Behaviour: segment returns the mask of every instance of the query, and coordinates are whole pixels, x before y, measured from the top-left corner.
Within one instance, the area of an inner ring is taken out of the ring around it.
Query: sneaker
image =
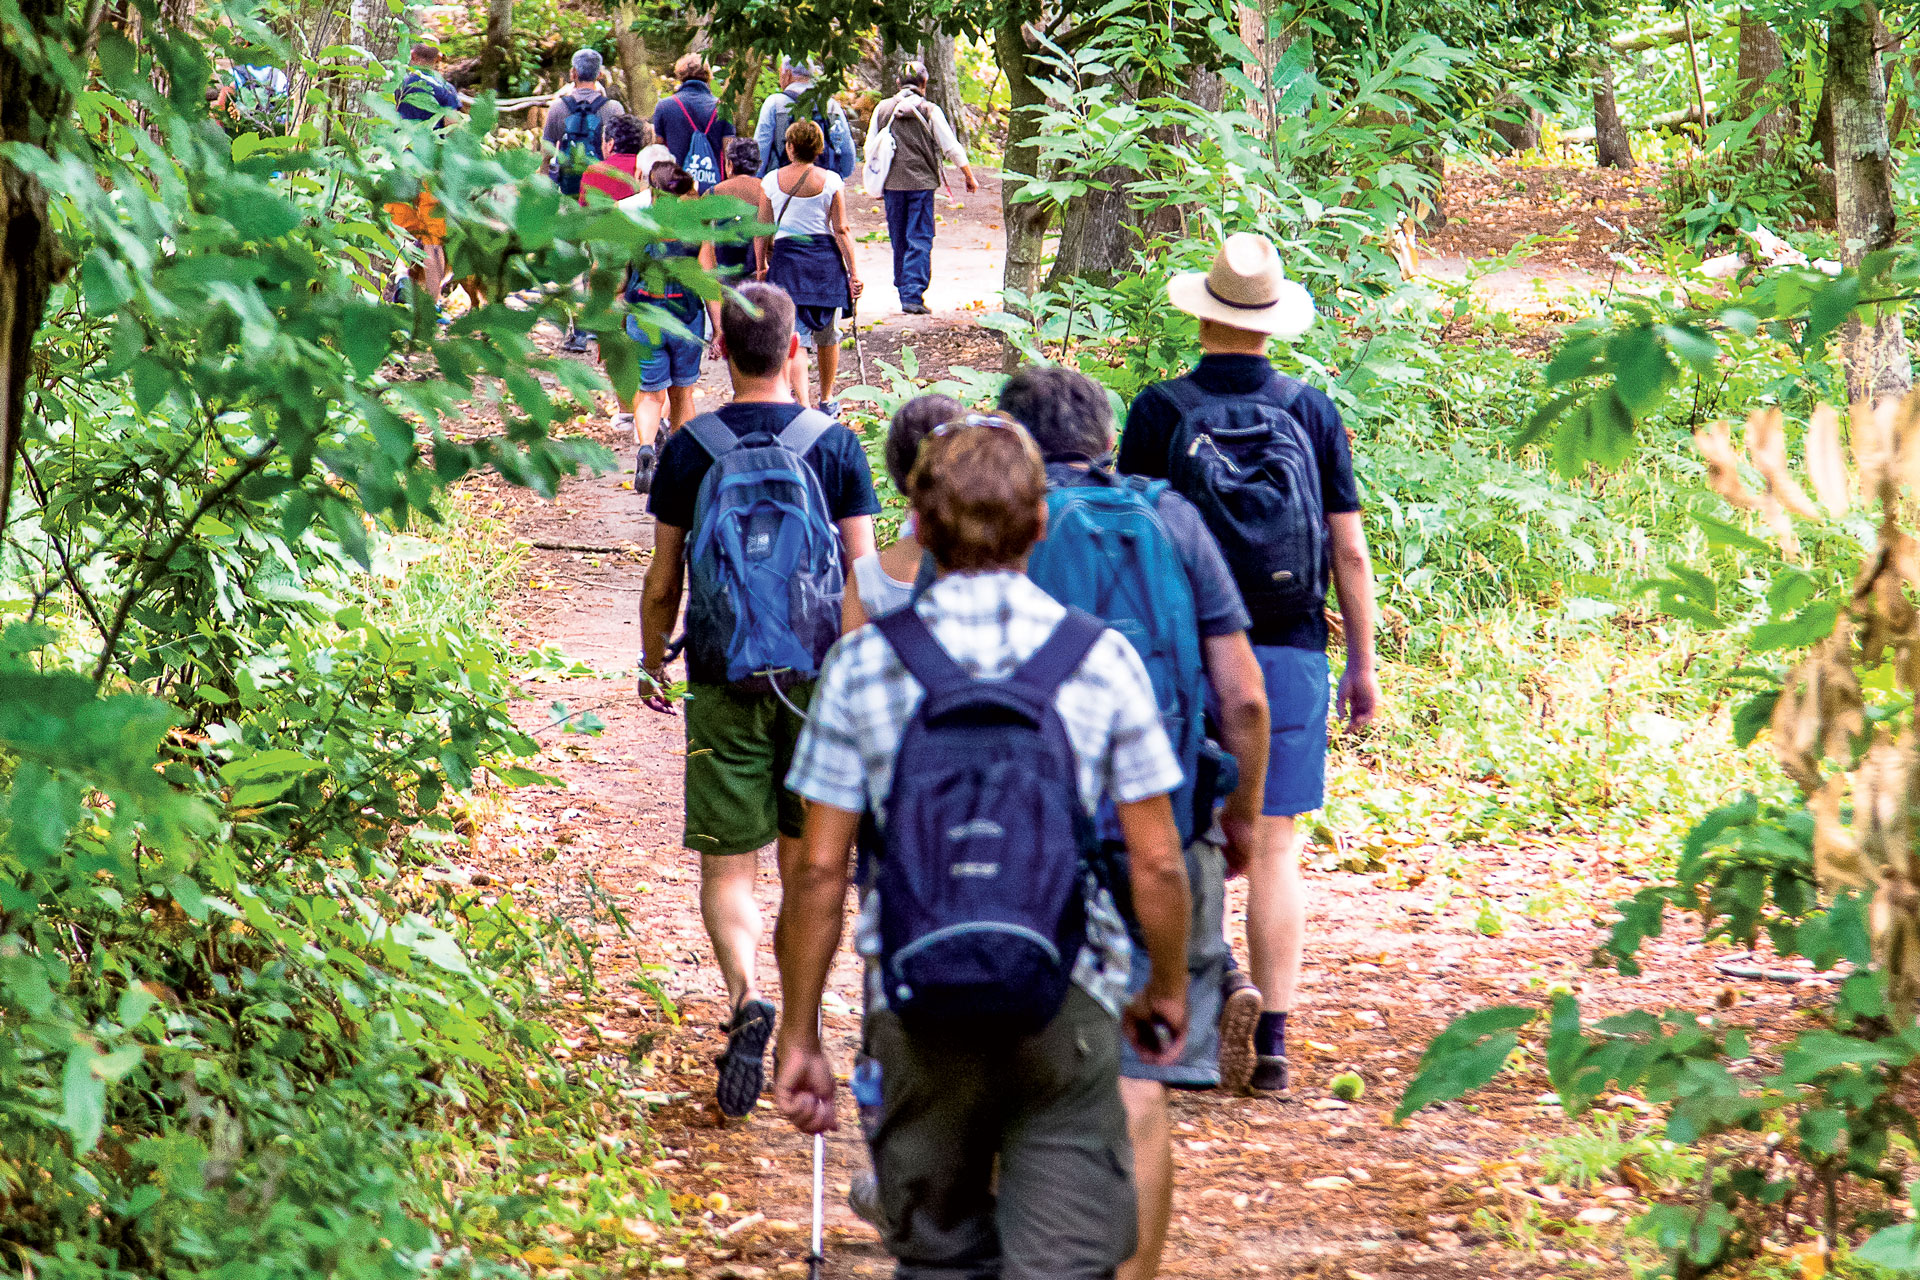
[[[657,463],[657,452],[654,445],[642,445],[637,449],[634,480],[634,493],[639,494],[649,494]]]
[[[1219,1022],[1220,1047],[1219,1052],[1220,1088],[1232,1093],[1243,1094],[1249,1091],[1257,1066],[1253,1038],[1261,1007],[1261,993],[1242,970],[1232,969],[1224,977],[1222,1006]]]
[[[840,418],[842,401],[836,400],[824,400],[819,404],[818,409],[827,416],[836,420]]]
[[[617,432],[632,433],[634,426],[634,414],[624,411],[618,411],[612,416],[611,427]]]
[[[736,1010],[727,1028],[728,1047],[717,1060],[718,1070],[716,1096],[722,1115],[738,1119],[750,1114],[765,1085],[765,1050],[774,1028],[775,1008],[770,1002],[757,999],[745,1000]]]
[[[575,329],[569,331],[567,338],[562,344],[560,349],[566,353],[581,354],[588,351],[592,335],[588,332]]]
[[[923,302],[914,302],[912,303],[903,303],[901,309],[903,313],[914,315],[927,315],[931,314],[930,308]]]
[[[848,1192],[848,1206],[856,1216],[876,1229],[883,1231],[877,1176],[873,1171],[863,1171],[852,1179]]]
[[[1288,1059],[1284,1055],[1259,1054],[1248,1086],[1255,1093],[1285,1093],[1289,1090],[1290,1080]]]

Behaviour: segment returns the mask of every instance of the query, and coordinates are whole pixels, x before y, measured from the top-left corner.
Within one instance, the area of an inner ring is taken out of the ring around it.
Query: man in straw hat
[[[1208,271],[1177,274],[1167,286],[1171,303],[1197,318],[1203,357],[1187,376],[1145,388],[1132,403],[1118,456],[1119,471],[1163,478],[1198,508],[1225,556],[1251,616],[1250,637],[1265,680],[1272,725],[1262,817],[1250,862],[1247,929],[1252,981],[1263,995],[1252,1048],[1221,1046],[1223,1084],[1266,1092],[1283,1092],[1289,1084],[1284,1032],[1301,965],[1305,909],[1296,820],[1323,803],[1329,693],[1328,632],[1324,604],[1329,585],[1338,594],[1347,658],[1337,695],[1339,708],[1356,731],[1371,722],[1379,699],[1373,636],[1373,583],[1347,434],[1329,396],[1273,369],[1267,354],[1271,338],[1296,339],[1314,322],[1314,306],[1304,287],[1288,279],[1275,247],[1263,236],[1241,233],[1228,236]],[[1234,970],[1227,981],[1237,987],[1248,979]]]

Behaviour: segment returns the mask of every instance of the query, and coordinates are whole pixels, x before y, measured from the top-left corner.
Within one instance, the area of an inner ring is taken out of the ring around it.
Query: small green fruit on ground
[[[1335,1097],[1348,1102],[1357,1101],[1363,1094],[1365,1085],[1363,1079],[1356,1073],[1349,1071],[1336,1076],[1330,1081],[1329,1089]]]

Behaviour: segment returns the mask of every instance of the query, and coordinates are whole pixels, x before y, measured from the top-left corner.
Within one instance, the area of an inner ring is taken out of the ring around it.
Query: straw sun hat
[[[1177,274],[1168,284],[1168,296],[1173,305],[1187,313],[1237,329],[1294,339],[1311,327],[1315,316],[1313,301],[1303,286],[1286,278],[1277,250],[1267,238],[1253,233],[1236,233],[1226,238],[1209,271]]]

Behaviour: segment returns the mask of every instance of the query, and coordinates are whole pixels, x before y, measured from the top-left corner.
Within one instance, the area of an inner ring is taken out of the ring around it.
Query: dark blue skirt
[[[848,276],[837,246],[830,237],[793,237],[775,239],[771,248],[768,280],[786,290],[798,306],[851,309],[852,301]]]

